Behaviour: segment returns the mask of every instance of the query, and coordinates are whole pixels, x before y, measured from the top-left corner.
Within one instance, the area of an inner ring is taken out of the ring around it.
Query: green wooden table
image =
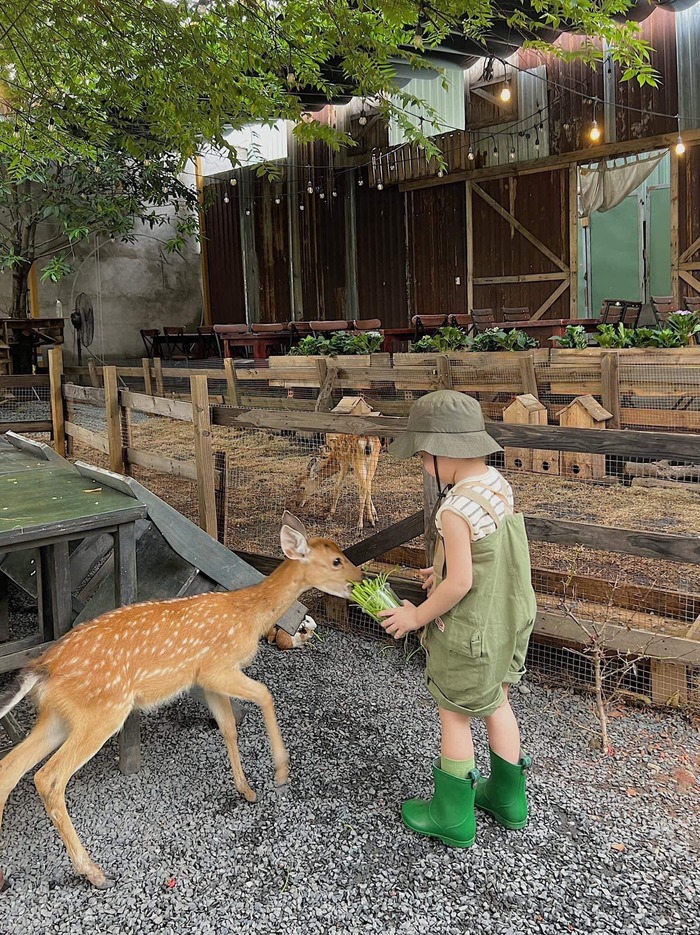
[[[69,559],[69,543],[95,533],[108,533],[114,537],[115,607],[136,601],[136,521],[147,516],[146,507],[133,498],[82,476],[62,459],[49,460],[30,450],[18,450],[0,437],[0,556],[20,550],[33,550],[37,583],[39,636],[10,642],[7,638],[6,577],[0,573],[0,641],[0,672],[10,671],[19,667],[70,630],[72,618],[72,592]],[[129,759],[138,759],[138,720],[126,728],[121,737],[120,766],[124,772],[130,772]]]

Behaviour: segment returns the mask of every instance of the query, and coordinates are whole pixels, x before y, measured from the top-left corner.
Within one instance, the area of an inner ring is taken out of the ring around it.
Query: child
[[[530,578],[530,561],[523,516],[514,513],[512,489],[496,468],[486,466],[485,457],[503,449],[486,433],[479,403],[467,395],[448,390],[430,393],[412,405],[406,432],[389,446],[389,452],[400,459],[420,453],[426,470],[436,479],[441,502],[434,519],[438,534],[433,567],[423,571],[429,596],[419,608],[404,600],[402,608],[381,612],[384,628],[397,639],[410,631],[426,627],[422,640],[426,653],[426,684],[439,706],[442,733],[441,756],[433,765],[435,789],[431,801],[414,799],[403,803],[402,818],[407,827],[456,847],[470,847],[475,837],[474,805],[490,813],[502,825],[509,829],[523,828],[527,821],[524,773],[531,761],[521,754],[518,725],[508,700],[508,686],[519,682],[524,673],[525,656],[536,613],[536,601]],[[475,765],[470,718],[484,717],[489,738],[491,770],[488,780],[481,779]]]

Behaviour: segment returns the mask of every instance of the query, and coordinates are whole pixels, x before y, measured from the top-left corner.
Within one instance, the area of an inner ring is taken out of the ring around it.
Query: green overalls
[[[502,683],[517,684],[525,672],[525,657],[536,614],[536,601],[531,582],[530,558],[523,514],[511,514],[501,519],[488,499],[469,488],[469,481],[460,481],[449,493],[457,492],[482,507],[493,519],[497,530],[471,544],[473,572],[473,583],[469,592],[456,606],[426,627],[421,641],[427,655],[426,685],[440,707],[471,717],[486,717],[498,709],[504,700]],[[439,536],[434,563],[437,584],[444,576],[444,544]]]

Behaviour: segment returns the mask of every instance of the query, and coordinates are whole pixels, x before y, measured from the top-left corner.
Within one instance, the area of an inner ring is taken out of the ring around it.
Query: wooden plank
[[[670,161],[670,250],[671,272],[671,288],[676,304],[676,308],[680,307],[679,258],[679,232],[680,224],[679,201],[679,157],[672,148],[669,153]]]
[[[473,281],[474,285],[491,285],[500,284],[533,283],[569,280],[569,273],[565,272],[550,272],[546,273],[525,274],[502,276],[475,277]]]
[[[699,250],[700,250],[700,237],[697,237],[681,254],[679,257],[679,263],[683,264],[687,264],[691,256]]]
[[[470,314],[474,306],[474,237],[473,214],[473,198],[472,183],[466,180],[465,185],[466,209],[466,219],[467,281],[467,309]]]
[[[105,406],[105,390],[91,387],[85,387],[74,384],[65,384],[63,387],[63,398],[67,401],[79,402],[101,407]]]
[[[91,359],[88,363],[88,367],[91,385],[91,386],[96,388],[100,388],[100,379],[95,361]]]
[[[228,488],[227,457],[225,451],[216,451],[214,454],[214,461],[216,484],[216,489],[217,537],[220,543],[225,544],[226,535],[228,524]]]
[[[103,371],[105,402],[105,411],[107,427],[107,436],[109,452],[110,470],[123,475],[125,466],[123,459],[119,397],[116,368],[112,367],[105,367]]]
[[[142,365],[144,384],[144,393],[148,396],[153,396],[153,382],[151,372],[150,358],[142,358]]]
[[[522,390],[523,394],[531,394],[535,399],[539,399],[537,379],[533,355],[528,352],[524,352],[518,355],[518,363],[520,368],[522,380]]]
[[[217,538],[217,523],[213,455],[210,413],[207,378],[203,376],[195,376],[190,379],[192,403],[191,407],[194,421],[194,436],[195,458],[197,470],[197,482],[200,526],[213,538]]]
[[[372,536],[345,549],[345,554],[354,564],[359,565],[371,560],[389,550],[405,543],[423,534],[424,528],[424,511],[419,511]]]
[[[689,285],[698,292],[700,292],[700,280],[694,276],[684,268],[680,268],[678,271],[678,275],[683,281]]]
[[[109,454],[109,443],[106,435],[92,431],[72,422],[65,422],[65,431],[66,435],[74,440],[87,445],[106,454]]]
[[[472,181],[472,190],[512,227],[516,230],[556,266],[563,272],[568,275],[569,271],[565,263],[534,235],[508,211],[504,208],[484,190],[481,186]]]
[[[438,388],[441,389],[453,389],[453,384],[452,375],[449,360],[446,356],[440,355],[437,359],[437,366]]]
[[[191,481],[197,482],[197,467],[195,461],[183,461],[156,454],[151,452],[129,446],[126,450],[127,463],[147,469],[174,476],[182,477]]]
[[[65,417],[62,393],[62,380],[63,374],[62,349],[59,345],[48,350],[49,365],[50,391],[53,430],[53,442],[55,451],[62,457],[66,456],[65,428]]]
[[[675,429],[680,432],[691,431],[697,432],[700,428],[700,411],[694,410],[638,408],[621,408],[620,413],[621,423],[625,426],[652,427]]]
[[[540,320],[548,310],[569,287],[569,278],[567,274],[567,279],[560,284],[557,288],[539,307],[532,316],[531,320],[533,321]]]
[[[224,370],[227,387],[227,396],[226,401],[229,406],[240,407],[240,398],[236,372],[233,358],[224,358]]]
[[[9,598],[8,577],[0,570],[0,643],[6,643],[9,639],[10,634],[9,629]],[[0,556],[0,563],[2,558]]]
[[[35,637],[35,644],[25,649],[17,649],[0,656],[0,673],[4,673],[23,668],[26,663],[32,659],[40,655],[47,650],[53,645],[52,641],[46,642],[42,642],[40,637]],[[14,641],[7,646],[16,646],[19,641]]]
[[[651,696],[653,704],[677,706],[687,703],[688,699],[687,684],[687,667],[673,662],[667,662],[652,658],[650,662],[651,688]]]
[[[578,188],[578,168],[575,164],[569,166],[568,189],[568,231],[569,253],[568,263],[569,267],[569,317],[573,319],[578,318]]]
[[[192,404],[173,399],[150,396],[121,389],[120,394],[121,405],[138,411],[156,415],[164,416],[184,422],[192,422]]]
[[[32,433],[48,433],[52,431],[54,424],[50,421],[43,421],[20,421],[0,422],[0,435],[10,431],[21,433],[27,432]]]
[[[316,365],[320,387],[317,399],[313,410],[318,412],[329,411],[332,407],[332,395],[338,380],[338,369],[332,364],[321,358],[316,359]]]
[[[50,376],[38,374],[21,374],[17,375],[9,374],[0,374],[0,388],[14,389],[21,388],[38,388],[50,386]]]
[[[612,416],[608,423],[610,428],[617,429],[621,428],[620,408],[619,363],[619,354],[613,350],[602,354],[601,361],[602,403]]]

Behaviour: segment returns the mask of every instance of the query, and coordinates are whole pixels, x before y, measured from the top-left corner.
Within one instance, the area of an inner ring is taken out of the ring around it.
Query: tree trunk
[[[30,267],[26,262],[21,262],[14,266],[12,274],[12,299],[10,311],[11,318],[24,318],[28,317],[29,282],[28,284]]]

